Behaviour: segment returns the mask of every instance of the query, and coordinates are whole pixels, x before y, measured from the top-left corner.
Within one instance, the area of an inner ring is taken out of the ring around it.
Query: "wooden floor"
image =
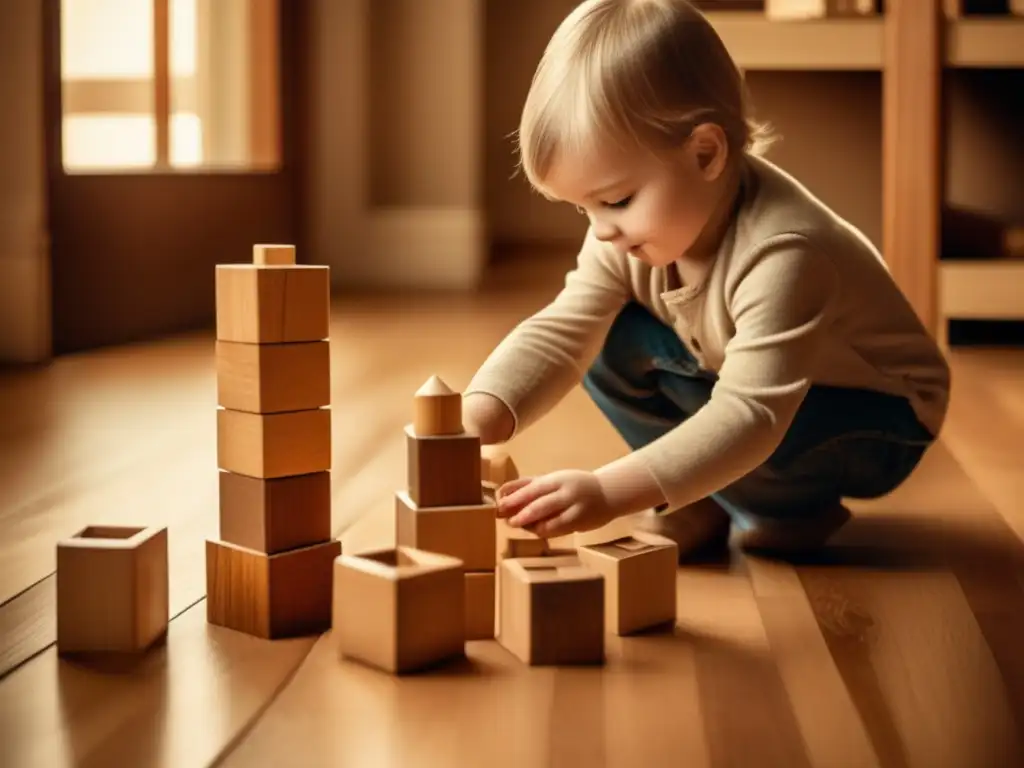
[[[469,643],[467,662],[427,675],[396,679],[335,658],[329,635],[268,643],[205,623],[203,541],[218,535],[212,338],[203,334],[63,359],[48,368],[0,377],[0,764],[7,766],[351,766],[385,768],[581,766],[926,767],[988,768],[1024,765],[1024,609],[1020,536],[1024,535],[1024,352],[957,352],[955,396],[945,437],[907,486],[889,498],[855,506],[856,518],[816,562],[793,565],[733,555],[731,562],[679,569],[679,621],[673,633],[611,640],[604,669],[526,669],[494,642]],[[432,373],[461,388],[492,345],[559,283],[563,260],[553,259],[537,274],[518,266],[500,266],[485,293],[471,297],[338,297],[332,324],[335,529],[347,551],[391,542],[393,492],[405,484],[403,424],[411,418],[411,393]],[[172,623],[166,643],[132,670],[98,670],[58,660],[55,652],[54,545],[59,538],[96,521],[169,526]],[[545,422],[510,446],[523,474],[570,466],[592,468],[622,453],[624,445],[578,389]]]

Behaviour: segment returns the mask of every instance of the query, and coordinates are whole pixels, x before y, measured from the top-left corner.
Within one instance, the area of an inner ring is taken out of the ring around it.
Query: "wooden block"
[[[206,540],[207,616],[209,623],[266,639],[272,639],[316,634],[327,630],[330,624],[332,589],[332,563],[341,553],[341,541],[332,540],[307,547],[270,555],[222,541]]]
[[[263,553],[273,554],[330,540],[332,533],[331,475],[327,471],[274,479],[263,479],[221,471],[219,487],[219,531],[221,540]]]
[[[527,530],[510,526],[505,518],[496,518],[495,523],[499,559],[514,558],[533,558],[545,556],[549,551],[549,545],[548,541]]]
[[[465,572],[465,624],[467,641],[493,639],[496,633],[496,575],[494,570]]]
[[[450,435],[427,437],[416,435],[412,425],[407,425],[408,489],[410,498],[420,507],[470,505],[477,505],[483,503],[483,494],[480,472],[480,438],[472,434]]]
[[[256,244],[253,248],[253,261],[255,265],[272,266],[283,266],[296,264],[296,251],[295,246],[291,245],[265,244]]]
[[[325,341],[289,344],[254,344],[218,341],[215,348],[218,389],[218,405],[228,409],[257,413],[273,413],[317,409],[331,404],[330,342]]]
[[[329,267],[316,265],[266,266],[247,264],[229,264],[216,266],[216,339],[222,341],[262,344],[292,343],[320,341],[329,338],[330,280]]]
[[[605,630],[604,607],[604,579],[601,574],[584,566],[576,556],[506,559],[501,562],[499,598],[500,606],[500,626],[498,637],[500,644],[527,665],[603,664]]]
[[[407,492],[399,490],[396,494],[395,517],[396,543],[401,546],[424,550],[455,557],[461,560],[466,570],[490,570],[496,566],[496,553],[495,506],[491,503],[425,508],[416,504]]]
[[[432,376],[414,395],[414,415],[413,430],[416,435],[423,437],[463,434],[464,430],[462,419],[462,395],[450,389],[446,383],[437,376]]]
[[[581,562],[605,576],[605,614],[607,632],[619,635],[626,635],[676,621],[676,581],[678,562],[678,546],[674,541],[658,535],[638,531],[629,536],[603,544],[582,546],[576,549]]]
[[[511,457],[506,453],[493,450],[481,456],[481,465],[482,479],[485,486],[496,490],[506,483],[519,478],[519,471]]]
[[[334,567],[332,634],[340,658],[348,658],[396,674],[417,671],[464,655],[466,627],[464,570],[458,559],[446,555],[400,546],[395,548],[343,556],[336,560]]]
[[[327,471],[331,468],[331,418],[329,409],[318,409],[280,414],[257,414],[218,408],[218,465],[220,469],[259,478],[273,478]]]
[[[165,635],[169,620],[168,542],[166,528],[108,526],[90,526],[57,543],[56,562],[57,623],[57,653],[119,652],[130,653],[143,651]]]

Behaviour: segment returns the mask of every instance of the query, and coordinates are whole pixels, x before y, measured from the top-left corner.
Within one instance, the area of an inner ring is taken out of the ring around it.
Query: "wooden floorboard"
[[[0,762],[10,766],[191,765],[539,766],[923,766],[983,768],[1024,764],[1021,736],[1024,722],[1024,572],[1021,449],[1024,445],[1024,353],[955,353],[956,390],[947,433],[906,486],[885,499],[853,505],[856,518],[821,555],[790,564],[738,555],[678,570],[678,622],[674,631],[608,640],[608,663],[600,668],[527,669],[493,642],[470,642],[466,662],[399,680],[337,657],[331,634],[269,643],[206,623],[204,539],[216,535],[215,392],[211,337],[195,335],[64,358],[48,368],[0,376]],[[411,418],[411,393],[433,373],[461,388],[495,342],[559,285],[565,259],[540,262],[541,279],[514,263],[500,267],[483,295],[457,297],[338,296],[332,314],[333,527],[348,552],[389,543],[393,536],[393,494],[406,482],[402,425]],[[57,658],[55,650],[54,545],[59,538],[96,521],[169,526],[172,623],[166,641],[129,668],[98,668]],[[595,467],[625,452],[625,445],[578,389],[541,423],[510,446],[524,475],[565,466]]]

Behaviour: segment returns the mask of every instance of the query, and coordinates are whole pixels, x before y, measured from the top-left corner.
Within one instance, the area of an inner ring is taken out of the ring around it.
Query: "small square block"
[[[206,540],[207,616],[209,623],[266,639],[302,636],[320,633],[330,628],[332,585],[332,563],[341,553],[341,541],[333,540],[307,547],[270,555],[220,541]]]
[[[222,471],[219,478],[219,528],[221,540],[246,548],[269,554],[307,546],[329,540],[332,532],[331,476],[329,472],[319,472],[282,478],[264,479]]]
[[[108,526],[90,526],[57,543],[56,562],[57,617],[57,653],[117,652],[132,653],[145,650],[166,633],[169,619],[168,541],[166,528]]]
[[[465,573],[465,591],[466,641],[493,639],[496,633],[496,571],[476,571]]]
[[[550,546],[548,541],[527,530],[510,526],[505,518],[496,518],[495,525],[499,559],[514,558],[533,558],[546,556],[549,552]]]
[[[329,337],[330,292],[330,268],[322,265],[297,265],[271,266],[251,264],[226,264],[215,267],[216,340],[260,344],[270,344],[320,341]]]
[[[464,570],[458,558],[401,546],[340,557],[334,563],[334,582],[332,634],[340,658],[349,658],[394,674],[418,671],[464,655],[466,627]]]
[[[491,570],[496,564],[495,506],[485,501],[475,505],[424,508],[417,505],[406,491],[397,491],[396,496],[395,518],[396,544],[460,558],[466,571]]]
[[[273,478],[327,471],[331,468],[331,414],[329,409],[318,409],[280,414],[257,414],[218,408],[218,465],[220,469],[259,478]]]
[[[500,590],[500,626],[498,638],[500,644],[523,662],[530,665],[575,665],[603,663],[605,631],[604,608],[604,579],[601,574],[583,565],[577,557],[571,556],[510,559],[501,561]]]
[[[273,413],[315,409],[330,405],[331,392],[330,345],[328,341],[287,344],[254,344],[217,341],[216,346],[216,361],[218,392],[218,405],[228,409],[257,413]]]
[[[605,610],[607,631],[613,634],[626,635],[676,621],[678,545],[670,539],[646,532],[636,532],[632,535],[601,544],[582,546],[577,549],[580,561],[605,577]]]
[[[273,265],[277,266],[292,265],[296,264],[296,250],[294,245],[278,244],[257,244],[253,246],[253,263],[257,265]]]
[[[481,479],[480,448],[480,439],[478,435],[467,433],[458,435],[418,436],[411,425],[407,425],[408,489],[409,495],[416,504],[422,507],[473,505],[482,503],[484,495]]]

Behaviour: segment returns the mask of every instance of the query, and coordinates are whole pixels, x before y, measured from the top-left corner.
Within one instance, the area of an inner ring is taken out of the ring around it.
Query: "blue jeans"
[[[760,520],[805,520],[834,509],[845,498],[876,498],[891,492],[910,475],[935,437],[920,423],[907,399],[867,390],[812,385],[780,445],[765,463],[712,496],[740,530],[752,530]],[[679,425],[708,402],[717,375],[701,369],[675,332],[635,302],[624,307],[611,327],[602,350],[582,382],[586,391],[632,449],[642,447]]]

